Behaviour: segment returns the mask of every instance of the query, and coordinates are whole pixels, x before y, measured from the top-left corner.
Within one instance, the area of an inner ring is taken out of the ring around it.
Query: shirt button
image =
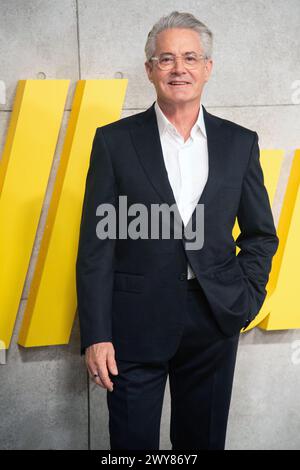
[[[183,272],[183,273],[180,274],[179,278],[182,282],[183,281],[187,278],[187,274]]]

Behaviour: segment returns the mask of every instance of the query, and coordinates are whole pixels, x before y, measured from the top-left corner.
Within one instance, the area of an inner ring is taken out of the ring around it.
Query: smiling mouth
[[[178,81],[179,82],[175,81],[170,81],[172,82],[168,82],[168,85],[176,87],[180,87],[192,84],[190,82]]]

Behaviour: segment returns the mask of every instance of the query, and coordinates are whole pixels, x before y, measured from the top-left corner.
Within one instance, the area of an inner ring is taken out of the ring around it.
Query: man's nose
[[[184,58],[182,57],[175,57],[174,62],[173,69],[171,70],[176,71],[183,71],[185,72],[186,70],[184,62]]]

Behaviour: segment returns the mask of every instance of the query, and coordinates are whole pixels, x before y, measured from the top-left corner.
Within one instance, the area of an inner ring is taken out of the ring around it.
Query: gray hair
[[[209,30],[205,24],[201,22],[190,13],[174,11],[169,14],[169,15],[161,17],[154,25],[148,34],[145,49],[147,61],[149,61],[155,52],[157,35],[161,32],[167,29],[174,28],[191,29],[198,32],[204,55],[208,58],[211,58],[212,53],[213,33]]]

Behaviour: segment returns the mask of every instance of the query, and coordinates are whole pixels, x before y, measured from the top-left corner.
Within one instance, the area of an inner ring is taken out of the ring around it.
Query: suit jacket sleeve
[[[259,312],[267,293],[265,288],[268,282],[272,264],[272,258],[277,251],[279,240],[277,236],[268,195],[264,183],[264,177],[260,162],[260,154],[258,142],[258,136],[256,132],[255,133],[247,169],[244,177],[239,207],[237,217],[241,233],[239,235],[236,240],[236,244],[240,249],[237,259],[246,277],[249,289],[251,311],[244,327],[245,329]]]
[[[96,233],[96,228],[99,218],[96,214],[96,210],[99,204],[108,203],[115,205],[116,201],[115,180],[111,161],[101,128],[98,128],[94,137],[87,176],[82,211],[76,267],[76,278],[77,300],[81,342],[80,354],[84,355],[86,347],[99,342],[112,340],[111,321],[111,307],[114,271],[113,267],[114,257],[115,240],[111,238],[99,239]]]

